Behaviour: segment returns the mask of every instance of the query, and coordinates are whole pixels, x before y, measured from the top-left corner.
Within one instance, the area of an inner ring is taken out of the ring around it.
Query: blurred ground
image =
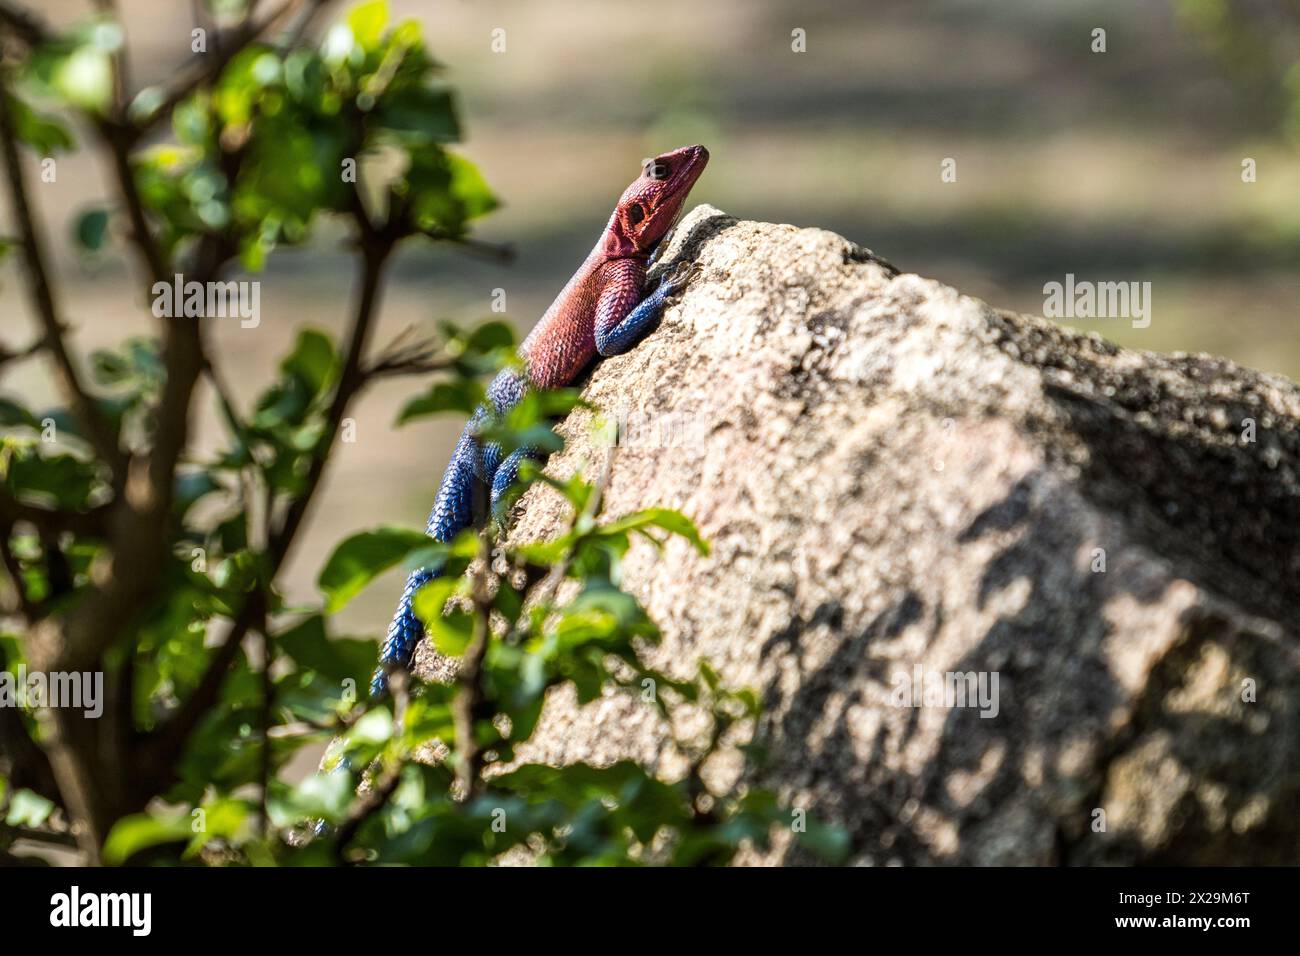
[[[642,157],[687,142],[706,142],[714,158],[693,196],[742,218],[825,226],[871,248],[903,269],[942,280],[997,306],[1041,314],[1044,284],[1072,272],[1080,279],[1152,282],[1152,324],[1142,331],[1117,318],[1086,325],[1125,345],[1162,350],[1205,350],[1300,379],[1300,159],[1282,145],[1249,96],[1236,88],[1161,0],[1076,3],[1034,0],[843,3],[761,0],[658,0],[653,4],[578,0],[434,3],[393,0],[395,15],[417,17],[461,95],[470,155],[506,203],[481,228],[481,236],[515,243],[519,260],[505,269],[441,250],[413,249],[397,264],[384,300],[378,343],[410,324],[484,318],[494,288],[506,289],[509,317],[526,331],[582,259]],[[319,563],[341,536],[380,522],[421,526],[460,421],[391,428],[396,409],[417,384],[407,381],[376,387],[355,408],[357,443],[342,446],[289,574],[292,596],[310,600]],[[263,277],[260,328],[218,325],[212,338],[239,399],[251,400],[304,322],[339,329],[351,289],[350,265],[335,241],[326,236],[309,250],[281,253]],[[83,155],[60,161],[58,182],[33,190],[56,238],[66,309],[79,328],[77,345],[89,349],[150,328],[142,295],[131,296],[121,258],[83,264],[66,240],[76,209],[107,192],[105,175]],[[163,78],[189,54],[189,3],[123,0],[137,83]],[[347,625],[373,634],[387,621],[399,584],[372,587],[344,613]],[[21,341],[27,314],[12,258],[0,273],[0,306],[6,341]],[[52,394],[45,368],[29,363],[5,381],[36,404]],[[50,0],[43,6],[54,23],[84,14],[90,4]],[[1090,53],[1091,30],[1106,28],[1108,53]],[[1242,184],[1241,161],[1255,158],[1260,181]],[[944,157],[957,159],[957,182],[939,182]],[[807,30],[807,53],[790,51],[794,28]],[[506,52],[491,53],[492,29],[505,28]],[[215,433],[205,396],[205,434]]]

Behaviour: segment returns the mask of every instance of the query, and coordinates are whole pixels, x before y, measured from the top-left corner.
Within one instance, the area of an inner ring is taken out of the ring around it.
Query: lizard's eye
[[[628,220],[630,224],[635,225],[639,223],[644,219],[645,215],[643,207],[639,204],[634,203],[629,208],[627,215]]]
[[[645,162],[643,169],[644,174],[649,178],[657,180],[664,180],[668,178],[669,174],[669,166],[666,162],[655,160],[649,160]]]

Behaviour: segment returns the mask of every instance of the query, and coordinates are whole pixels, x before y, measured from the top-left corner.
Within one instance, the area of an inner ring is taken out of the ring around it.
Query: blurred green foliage
[[[637,537],[660,549],[674,536],[703,553],[708,546],[683,514],[653,508],[614,520],[602,518],[598,484],[580,475],[561,482],[526,467],[514,492],[541,481],[568,500],[574,516],[567,534],[546,543],[507,544],[496,522],[441,546],[417,531],[385,527],[354,535],[337,546],[319,574],[320,603],[291,608],[279,593],[267,524],[311,492],[309,477],[331,449],[331,409],[343,384],[345,360],[329,333],[305,327],[246,416],[218,393],[225,440],[216,453],[184,457],[176,476],[168,560],[156,595],[110,648],[105,665],[119,687],[129,688],[131,733],[146,741],[195,695],[218,652],[207,645],[209,632],[259,598],[265,613],[259,661],[239,645],[217,695],[144,811],[121,816],[102,847],[104,861],[317,864],[348,862],[480,865],[514,852],[550,864],[726,863],[745,845],[766,846],[776,826],[794,828],[809,847],[833,860],[845,851],[843,834],[794,815],[769,793],[739,782],[725,793],[708,791],[705,764],[751,732],[760,705],[753,692],[727,690],[706,663],[687,681],[657,671],[644,658],[660,631],[620,583],[620,564]],[[452,96],[412,21],[391,25],[384,2],[365,2],[329,29],[319,49],[256,42],[234,56],[215,79],[173,103],[170,140],[133,153],[130,173],[167,263],[181,263],[202,242],[215,242],[256,271],[280,245],[307,242],[317,221],[331,214],[371,217],[357,202],[387,206],[382,227],[393,241],[420,235],[456,241],[497,202],[474,166],[445,148],[461,136]],[[552,767],[519,760],[550,691],[565,685],[586,703],[614,689],[671,720],[679,707],[703,715],[706,731],[677,743],[689,769],[673,784],[634,762]],[[68,410],[33,411],[12,397],[0,400],[0,486],[14,502],[88,519],[119,494]],[[32,51],[9,98],[17,136],[40,155],[75,145],[63,119],[38,113],[33,102],[96,119],[112,107],[113,61],[123,39],[117,25],[100,18]],[[331,617],[381,573],[395,566],[439,569],[415,605],[439,651],[464,660],[457,683],[425,685],[395,677],[397,693],[383,700],[360,700],[378,653],[377,637],[332,634]],[[128,453],[148,453],[171,368],[159,342],[141,337],[91,356],[97,403]],[[96,586],[90,570],[106,546],[102,527],[67,520],[67,531],[47,537],[6,528],[24,602],[55,618]],[[398,424],[432,414],[469,413],[483,401],[485,378],[515,361],[511,327],[495,321],[471,330],[442,326],[431,384],[404,407]],[[534,393],[483,432],[506,447],[559,448],[549,422],[579,404],[576,392]],[[67,809],[0,778],[0,854],[23,829],[30,838]],[[78,218],[74,233],[88,252],[116,242],[117,207],[96,207]],[[348,177],[349,163],[378,153],[398,156],[397,172],[381,184]],[[306,748],[332,740],[331,772],[298,779],[289,766]],[[158,90],[144,90],[123,110],[130,123],[153,124],[167,100]],[[5,667],[22,661],[27,634],[0,635]],[[48,743],[38,722],[24,724],[37,747]],[[114,771],[132,780],[142,768],[123,765]],[[51,421],[60,439],[41,441]]]
[[[1230,76],[1247,89],[1279,128],[1293,141],[1300,141],[1300,1],[1284,0],[1272,3],[1260,3],[1249,0],[1176,0],[1176,8],[1182,21],[1223,65]]]

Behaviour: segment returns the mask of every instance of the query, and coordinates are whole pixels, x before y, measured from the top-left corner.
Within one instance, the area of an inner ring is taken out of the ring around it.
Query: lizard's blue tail
[[[449,542],[461,531],[473,523],[476,494],[483,483],[482,452],[472,433],[483,415],[481,411],[467,425],[458,442],[439,488],[426,528],[427,534],[436,541]],[[413,611],[412,602],[415,595],[426,583],[437,576],[437,572],[422,567],[412,572],[408,578],[396,612],[390,625],[370,687],[371,696],[381,695],[387,690],[386,667],[395,666],[408,667],[414,651],[424,634],[424,627]]]
[[[412,603],[416,592],[437,575],[427,569],[414,570],[408,577],[396,612],[389,626],[386,638],[381,650],[379,666],[375,670],[370,686],[371,696],[381,695],[387,688],[385,665],[390,664],[409,665],[414,650],[424,633],[423,626],[414,613]]]

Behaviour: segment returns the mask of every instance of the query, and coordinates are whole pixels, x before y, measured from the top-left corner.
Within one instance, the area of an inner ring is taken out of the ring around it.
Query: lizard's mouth
[[[708,150],[703,145],[693,145],[680,148],[667,155],[673,166],[673,170],[668,180],[668,185],[661,195],[652,212],[657,212],[663,207],[675,206],[673,222],[680,217],[682,205],[687,195],[702,174],[709,160]]]
[[[700,177],[710,158],[708,150],[702,145],[696,144],[676,151],[685,155],[685,161],[679,168],[673,179],[673,193],[688,191]]]

